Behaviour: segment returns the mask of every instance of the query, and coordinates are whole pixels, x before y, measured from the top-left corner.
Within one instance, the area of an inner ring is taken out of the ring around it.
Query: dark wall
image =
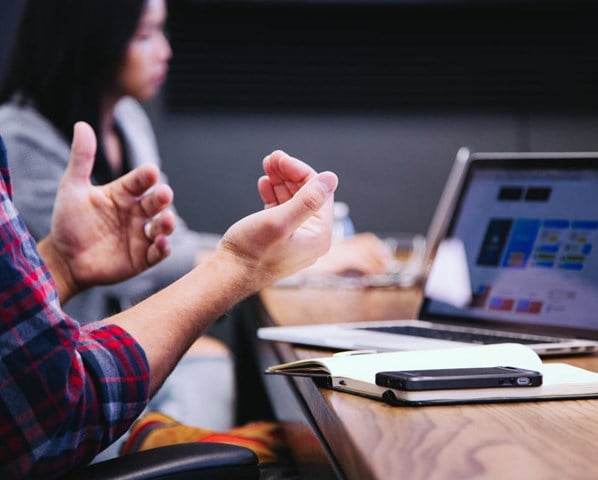
[[[170,30],[174,51],[170,78],[162,99],[152,110],[159,121],[161,144],[181,210],[194,226],[222,232],[231,221],[259,206],[254,184],[263,154],[281,147],[323,169],[337,170],[341,180],[337,197],[349,203],[357,230],[425,232],[457,149],[464,144],[478,150],[597,150],[598,70],[597,54],[598,32],[592,25],[598,8],[589,2],[488,1],[296,2],[171,0]]]
[[[226,1],[171,0],[170,5],[171,40],[175,51],[166,99],[172,110],[227,109],[257,111],[386,111],[399,112],[411,109],[495,111],[510,112],[598,107],[598,66],[594,47],[598,41],[598,32],[594,27],[598,6],[585,2],[454,0],[435,1],[417,0],[331,2],[327,1]]]
[[[457,149],[464,144],[480,151],[566,150],[581,151],[598,151],[598,115],[535,115],[423,113],[413,112],[382,115],[337,114],[317,115],[282,114],[171,114],[158,109],[154,111],[167,173],[175,189],[177,206],[183,215],[194,227],[220,232],[236,219],[261,207],[255,186],[263,156],[276,148],[281,148],[311,163],[318,169],[330,169],[339,173],[340,181],[337,198],[349,202],[356,229],[380,232],[425,232]]]
[[[20,15],[24,4],[24,0],[5,0],[0,2],[0,82],[2,79],[5,71],[9,53]]]
[[[306,2],[171,0],[171,40],[175,49],[170,78],[161,97],[146,105],[156,127],[165,169],[175,189],[175,203],[185,219],[196,229],[223,232],[234,220],[261,207],[255,186],[263,156],[280,147],[322,169],[336,170],[341,180],[337,198],[349,202],[357,230],[425,232],[457,149],[464,144],[478,150],[598,150],[597,57],[598,31],[588,26],[596,16],[591,2],[474,2],[458,1],[396,2],[401,9],[376,10],[372,6],[394,2],[364,2],[372,8],[358,11],[343,2],[330,2],[319,10],[294,10]],[[0,56],[5,49],[14,22],[7,21],[22,2],[0,2]],[[412,7],[419,2],[426,8]]]

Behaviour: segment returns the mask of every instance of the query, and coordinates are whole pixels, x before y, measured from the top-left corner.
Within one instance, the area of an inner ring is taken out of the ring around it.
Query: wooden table
[[[598,479],[598,400],[577,400],[421,407],[392,407],[380,402],[319,387],[309,378],[269,375],[264,379],[277,416],[284,424],[289,442],[306,478],[391,479],[567,479]],[[408,318],[415,315],[421,296],[419,289],[389,289],[271,288],[260,293],[258,307],[261,325],[290,325],[295,324]],[[326,355],[330,352],[280,343],[260,341],[260,354],[263,367],[281,362]],[[598,372],[598,355],[557,358],[545,361],[565,361]]]

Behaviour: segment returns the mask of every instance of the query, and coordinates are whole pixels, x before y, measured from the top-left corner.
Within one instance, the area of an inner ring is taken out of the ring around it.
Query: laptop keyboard
[[[446,340],[458,341],[477,344],[490,344],[514,342],[525,344],[550,343],[555,340],[539,337],[530,338],[515,336],[507,336],[496,334],[491,334],[426,328],[406,325],[407,326],[371,327],[365,327],[364,330],[405,335]]]

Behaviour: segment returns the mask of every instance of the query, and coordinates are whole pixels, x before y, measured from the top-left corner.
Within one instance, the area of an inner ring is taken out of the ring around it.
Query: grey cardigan
[[[13,185],[14,201],[31,233],[38,240],[47,235],[50,229],[52,209],[58,185],[67,165],[70,147],[63,135],[35,109],[30,106],[23,107],[11,102],[0,106],[0,134],[6,144]],[[198,250],[213,248],[219,239],[217,234],[201,233],[190,230],[178,214],[175,232],[171,238],[172,254],[158,265],[134,278],[116,285],[93,288],[82,293],[70,301],[65,307],[66,312],[83,323],[104,318],[110,313],[109,306],[116,302],[125,308],[164,287],[191,269]],[[155,137],[148,118],[140,104],[131,98],[124,98],[117,104],[115,115],[124,135],[129,160],[132,168],[145,163],[161,164]],[[168,182],[164,175],[161,182]]]

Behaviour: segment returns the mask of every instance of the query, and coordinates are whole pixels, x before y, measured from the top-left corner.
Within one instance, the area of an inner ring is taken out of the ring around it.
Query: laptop
[[[468,345],[513,342],[526,344],[540,355],[553,355],[594,352],[598,350],[598,247],[598,192],[598,153],[470,153],[463,150],[457,157],[428,234],[438,251],[442,245],[461,245],[463,275],[457,275],[458,267],[451,267],[448,273],[432,275],[434,271],[443,271],[441,263],[458,261],[460,255],[435,255],[424,289],[424,297],[416,319],[392,319],[375,322],[339,323],[259,328],[258,338],[345,350],[412,350],[457,347]],[[438,295],[434,293],[455,287],[457,277],[467,279],[467,300],[453,301],[451,295]]]

